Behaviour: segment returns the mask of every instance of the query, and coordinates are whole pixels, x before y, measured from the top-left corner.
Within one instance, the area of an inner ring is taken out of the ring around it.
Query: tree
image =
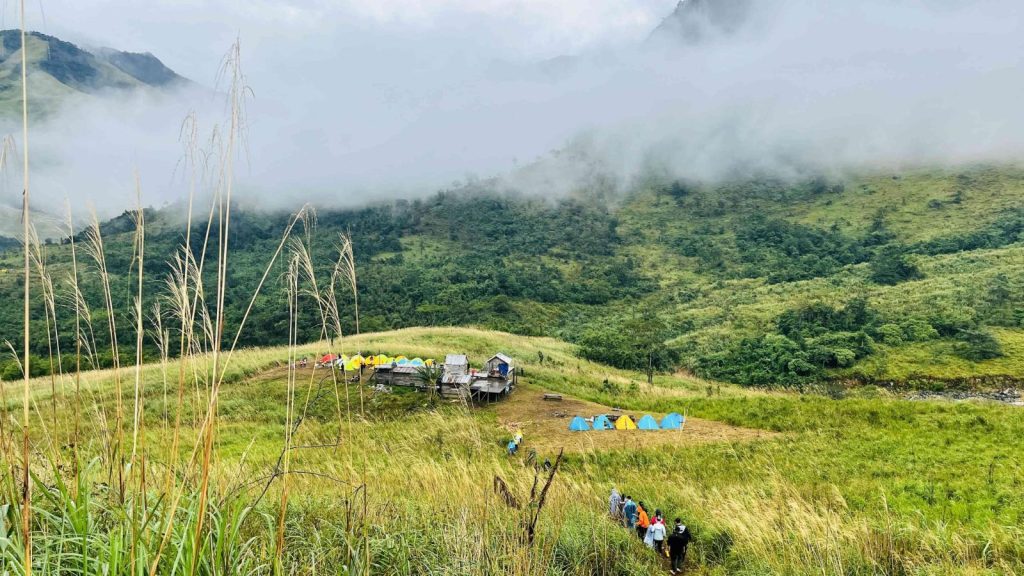
[[[869,263],[872,281],[881,284],[894,285],[904,281],[919,279],[923,277],[919,269],[908,257],[904,248],[898,245],[890,245],[879,249],[875,256]]]
[[[957,355],[965,359],[976,362],[1001,357],[1003,354],[1000,343],[988,330],[978,329],[974,330],[963,330],[958,335],[959,342],[955,345],[954,350]]]
[[[678,354],[664,343],[670,336],[669,327],[650,309],[641,312],[626,321],[606,322],[590,326],[579,339],[579,352],[581,356],[594,361],[601,362],[625,369],[644,371],[650,384],[653,380],[653,376],[656,371],[671,369],[678,360]]]

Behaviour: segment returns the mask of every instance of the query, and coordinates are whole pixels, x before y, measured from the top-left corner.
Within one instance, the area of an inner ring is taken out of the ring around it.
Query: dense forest
[[[528,335],[549,335],[577,343],[580,355],[621,367],[646,371],[685,369],[705,377],[761,386],[802,386],[835,379],[937,384],[996,381],[1018,374],[1016,348],[1024,338],[1024,225],[1024,173],[1012,167],[981,167],[958,172],[925,172],[828,180],[820,178],[789,182],[767,179],[713,185],[676,181],[651,181],[612,201],[586,190],[558,200],[498,192],[480,182],[418,200],[378,203],[351,210],[319,210],[315,222],[292,233],[309,245],[317,277],[328,278],[338,258],[341,233],[353,239],[359,290],[360,329],[365,332],[420,325],[475,325]],[[241,317],[291,217],[286,213],[244,209],[233,214],[226,310],[230,325]],[[146,210],[146,322],[157,327],[154,306],[165,296],[170,258],[182,244],[186,228],[180,209]],[[133,216],[127,213],[101,224],[120,341],[131,347],[134,329],[128,310],[134,294]],[[239,343],[247,347],[285,343],[288,310],[279,262],[254,307]],[[55,286],[61,347],[74,343],[74,313],[67,296],[71,237],[46,242],[39,250]],[[79,253],[81,285],[95,327],[107,326],[97,266]],[[9,244],[0,264],[0,292],[7,303],[19,302],[21,283],[16,247]],[[320,338],[321,325],[314,301],[300,301],[300,341]],[[20,336],[20,305],[0,305],[0,337],[15,342]],[[34,339],[33,374],[59,369],[47,359],[57,340]],[[341,289],[337,296],[347,334],[356,330],[352,293]],[[97,365],[110,365],[109,336],[97,327],[92,334]],[[42,299],[34,303],[34,335],[47,334],[48,316]],[[19,364],[9,358],[0,363],[0,376],[17,378]],[[190,236],[202,239],[206,222],[195,222]],[[156,329],[144,353],[157,357]],[[205,258],[216,258],[211,242]],[[201,243],[192,245],[198,261]]]

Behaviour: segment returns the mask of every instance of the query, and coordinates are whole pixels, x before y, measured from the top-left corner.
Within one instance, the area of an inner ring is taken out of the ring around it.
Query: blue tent
[[[659,428],[658,422],[650,415],[646,415],[637,422],[637,428],[641,430],[658,430]]]
[[[574,417],[569,426],[569,431],[586,431],[590,430],[590,426],[585,419],[579,416]]]
[[[661,422],[661,428],[668,430],[676,430],[680,429],[685,420],[683,416],[677,413],[670,413],[663,418]]]
[[[593,425],[593,430],[610,430],[614,429],[614,424],[610,421],[606,415],[602,414],[595,417]]]

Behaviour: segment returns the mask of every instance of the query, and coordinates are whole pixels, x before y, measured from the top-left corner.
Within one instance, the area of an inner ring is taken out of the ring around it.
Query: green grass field
[[[524,511],[511,508],[493,491],[494,477],[501,477],[520,502],[527,500],[535,473],[522,456],[509,459],[502,449],[510,434],[495,417],[500,406],[467,409],[414,393],[377,394],[365,387],[324,384],[323,373],[300,372],[296,384],[297,411],[305,416],[292,439],[283,571],[296,574],[357,573],[366,565],[375,574],[652,574],[664,569],[639,542],[604,518],[606,494],[612,485],[688,522],[697,536],[688,565],[691,574],[1009,574],[1024,570],[1024,466],[1024,411],[991,403],[909,402],[868,387],[845,399],[752,390],[665,374],[648,387],[642,375],[582,360],[563,342],[467,328],[416,329],[349,337],[339,348],[437,358],[448,352],[466,352],[477,364],[499,349],[513,355],[525,370],[520,396],[552,391],[633,411],[686,412],[687,416],[775,432],[776,436],[752,441],[688,443],[685,430],[678,444],[644,448],[624,440],[620,449],[570,452],[555,479],[532,546],[522,542]],[[175,402],[176,365],[146,365],[142,373],[150,524],[134,528],[134,507],[116,504],[104,471],[105,437],[115,402],[110,371],[83,375],[82,463],[88,463],[78,496],[61,499],[60,479],[69,480],[71,449],[54,440],[71,434],[72,381],[35,380],[33,385],[34,457],[38,460],[35,523],[37,573],[68,573],[79,546],[96,566],[106,563],[112,574],[130,573],[128,547],[117,549],[118,542],[135,542],[134,557],[151,559],[169,510],[161,495],[169,470],[175,469],[173,484],[194,489],[196,474],[167,464],[180,460],[167,454]],[[235,354],[220,396],[213,490],[215,535],[200,567],[210,573],[231,565],[233,573],[273,573],[273,526],[280,505],[281,476],[257,502],[281,452],[287,418],[286,349],[250,349]],[[189,559],[192,499],[181,501],[180,533],[174,532],[158,573],[171,573]],[[186,390],[182,413],[182,457],[188,456],[207,391]],[[19,403],[6,382],[4,461],[16,463]],[[0,544],[6,569],[18,574],[16,516],[14,507],[6,508],[8,546]],[[317,355],[327,346],[308,345],[299,354]],[[129,368],[122,375],[128,392],[134,377]]]

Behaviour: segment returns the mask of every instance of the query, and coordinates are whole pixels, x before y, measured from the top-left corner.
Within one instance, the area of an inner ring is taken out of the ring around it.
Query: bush
[[[852,366],[856,360],[869,355],[874,352],[874,340],[864,332],[837,332],[825,334],[817,338],[805,341],[805,347],[814,364],[823,368],[836,368]]]
[[[883,343],[892,346],[898,346],[903,344],[905,335],[904,329],[900,326],[896,324],[888,323],[879,327],[877,331],[879,337]]]
[[[703,376],[749,385],[762,386],[780,385],[789,386],[801,386],[823,376],[822,370],[812,362],[812,357],[796,342],[778,334],[769,334],[764,336],[743,339],[727,351],[707,356],[698,360],[697,372]]]
[[[918,279],[923,277],[920,271],[907,255],[906,251],[902,246],[890,245],[880,249],[870,261],[869,267],[871,272],[871,280],[879,284],[893,285],[906,281]]]
[[[1001,346],[997,339],[988,331],[980,329],[974,330],[963,330],[958,335],[959,342],[954,346],[955,353],[962,358],[976,362],[1001,357],[1003,354]]]
[[[939,337],[939,332],[933,326],[923,319],[911,319],[900,324],[905,340],[913,342],[917,342],[931,340]]]

